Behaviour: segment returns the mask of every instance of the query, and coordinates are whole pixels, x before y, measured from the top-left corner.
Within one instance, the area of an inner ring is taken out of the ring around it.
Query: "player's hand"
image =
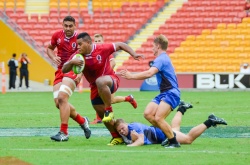
[[[81,67],[84,65],[84,61],[79,59],[80,58],[75,58],[71,60],[71,64]]]
[[[59,65],[61,64],[61,58],[58,56],[54,56],[52,60],[54,64]]]
[[[119,72],[119,76],[120,74],[122,78],[128,79],[132,79],[132,74],[127,70],[122,70]]]
[[[144,59],[145,59],[145,56],[141,54],[137,54],[133,55],[133,57],[134,59],[139,61],[141,59],[139,58]]]
[[[83,75],[82,73],[78,74],[77,73],[77,77],[73,80],[77,83],[76,84],[80,83],[81,79]]]

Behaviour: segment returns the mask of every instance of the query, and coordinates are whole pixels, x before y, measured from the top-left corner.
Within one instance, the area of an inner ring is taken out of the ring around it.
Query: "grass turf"
[[[249,153],[249,147],[250,142],[249,137],[245,138],[219,138],[203,137],[199,138],[191,145],[183,145],[178,149],[166,149],[158,145],[154,145],[138,147],[127,147],[124,145],[111,147],[106,145],[109,141],[111,137],[105,136],[98,137],[94,136],[87,140],[83,137],[77,136],[70,136],[69,142],[61,143],[51,142],[49,136],[57,132],[51,132],[48,136],[26,137],[0,137],[0,157],[13,156],[32,164],[88,164],[92,165],[99,164],[187,164],[247,164],[250,162]],[[199,124],[206,120],[209,113],[214,113],[228,122],[228,127],[236,128],[242,127],[249,136],[249,128],[250,124],[249,115],[249,92],[245,91],[209,92],[188,92],[186,91],[182,93],[182,99],[191,103],[195,106],[185,114],[183,118],[182,126],[189,127]],[[8,93],[4,95],[0,95],[0,128],[58,127],[58,131],[60,123],[58,110],[54,107],[52,93],[25,93]],[[128,122],[136,121],[150,125],[143,117],[143,111],[147,104],[158,92],[132,92],[136,99],[138,103],[138,107],[135,111],[129,103],[121,103],[113,105],[115,114],[115,118],[123,118]],[[83,116],[87,115],[91,121],[95,117],[95,113],[90,103],[89,97],[89,93],[74,93],[70,101]],[[69,125],[69,130],[73,127],[79,127],[76,123],[70,120]],[[129,95],[131,92],[119,92],[115,95]],[[175,112],[174,110],[166,120],[170,122]],[[103,128],[102,124],[97,125],[91,125],[91,127],[98,127]],[[218,129],[211,128],[205,133],[215,130],[224,130],[217,128]],[[223,131],[217,132],[223,135]]]

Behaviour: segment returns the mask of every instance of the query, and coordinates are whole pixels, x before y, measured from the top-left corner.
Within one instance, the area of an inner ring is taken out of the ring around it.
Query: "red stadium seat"
[[[24,13],[24,9],[22,8],[16,8],[16,11],[14,11],[18,14],[23,14]]]

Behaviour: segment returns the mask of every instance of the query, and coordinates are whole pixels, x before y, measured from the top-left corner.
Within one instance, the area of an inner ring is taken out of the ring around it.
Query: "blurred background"
[[[13,53],[17,53],[17,59],[24,51],[33,62],[29,67],[29,71],[31,83],[40,83],[44,85],[51,85],[54,78],[55,65],[53,66],[46,53],[46,49],[50,41],[52,34],[57,30],[62,28],[62,21],[65,16],[70,15],[76,19],[77,31],[80,32],[86,31],[92,36],[96,33],[101,33],[104,37],[105,42],[125,42],[131,46],[138,54],[144,54],[147,59],[140,61],[135,61],[125,52],[119,52],[115,54],[116,65],[115,69],[116,73],[123,69],[127,69],[133,72],[139,72],[149,68],[149,62],[154,59],[152,52],[152,42],[154,37],[160,34],[166,35],[169,41],[169,44],[167,52],[171,59],[177,74],[179,83],[181,88],[249,88],[250,84],[248,75],[239,76],[242,66],[249,69],[250,57],[250,17],[248,17],[250,4],[247,0],[131,0],[108,0],[104,1],[100,0],[1,0],[0,5],[0,59],[2,72],[1,77],[5,69],[6,79],[1,84],[8,82],[8,67],[6,64],[11,57]],[[139,81],[127,83],[128,82],[122,78],[121,88],[141,88],[143,82]],[[84,83],[84,87],[88,87],[88,83]]]

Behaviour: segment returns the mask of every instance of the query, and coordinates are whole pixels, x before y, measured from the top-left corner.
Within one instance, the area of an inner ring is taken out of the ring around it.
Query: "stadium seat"
[[[77,9],[78,7],[78,2],[70,2],[70,6],[69,4],[70,9]]]
[[[61,9],[64,8],[68,8],[68,3],[66,2],[61,2],[60,1],[59,6]]]
[[[6,8],[10,8],[14,9],[15,7],[15,3],[13,2],[6,2],[5,5]]]
[[[224,23],[220,23],[217,25],[217,29],[226,29],[226,24]]]
[[[25,2],[16,2],[16,8],[25,8]]]
[[[54,2],[50,2],[49,5],[50,8],[58,8],[58,3]]]
[[[85,2],[81,1],[79,3],[79,7],[82,8],[87,8],[88,6],[88,2],[84,1]]]

